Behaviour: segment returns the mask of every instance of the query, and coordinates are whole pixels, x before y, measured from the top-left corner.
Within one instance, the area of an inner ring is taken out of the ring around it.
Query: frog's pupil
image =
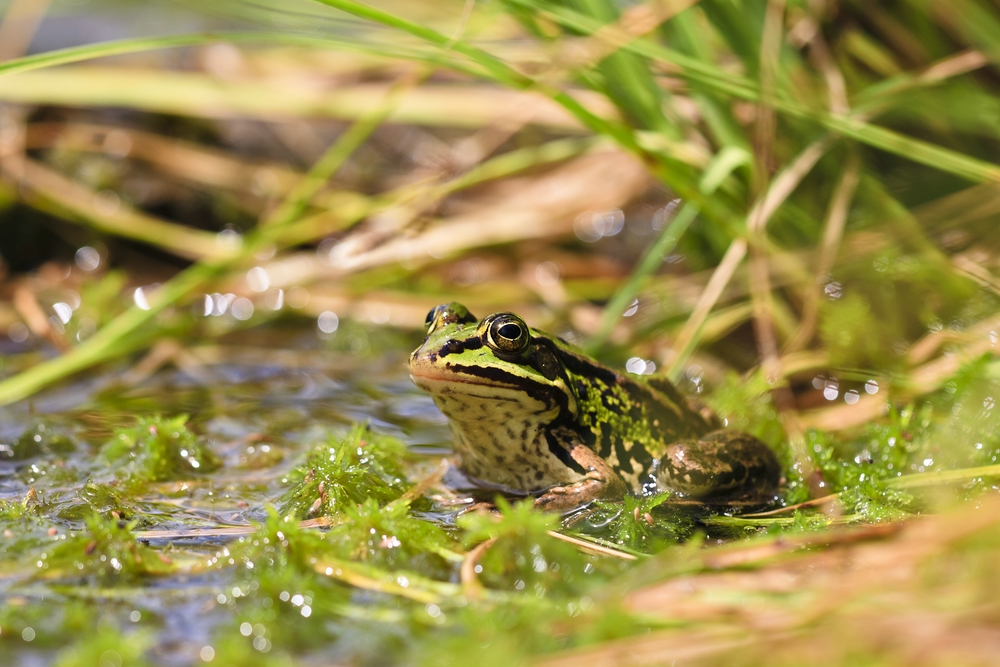
[[[497,332],[500,336],[511,340],[515,340],[521,336],[521,329],[519,325],[513,323],[509,323],[500,327]]]
[[[435,314],[437,310],[437,306],[436,308],[430,310],[427,315],[425,319],[425,324],[430,325],[434,318]]]

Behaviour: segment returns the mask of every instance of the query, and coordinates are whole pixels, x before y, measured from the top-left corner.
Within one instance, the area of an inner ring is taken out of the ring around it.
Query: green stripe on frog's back
[[[543,345],[555,354],[566,373],[566,382],[574,392],[578,408],[577,423],[590,432],[581,433],[592,449],[618,469],[622,477],[637,491],[646,483],[654,460],[662,455],[670,443],[690,438],[697,438],[713,429],[700,414],[690,409],[685,398],[670,385],[655,388],[594,362],[558,339],[539,336],[532,340],[535,345]]]

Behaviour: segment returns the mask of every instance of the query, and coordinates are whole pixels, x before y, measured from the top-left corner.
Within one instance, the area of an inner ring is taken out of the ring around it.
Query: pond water
[[[412,385],[405,369],[406,351],[357,355],[325,349],[309,331],[285,335],[282,347],[226,347],[209,350],[214,360],[182,370],[170,366],[136,382],[133,368],[117,367],[64,385],[0,411],[0,499],[17,506],[29,495],[38,497],[38,525],[21,526],[5,519],[0,556],[7,563],[0,594],[9,612],[0,616],[0,641],[21,664],[50,664],[61,648],[83,639],[65,633],[93,629],[70,618],[80,605],[95,615],[98,627],[112,634],[152,630],[150,655],[160,664],[191,664],[223,626],[235,623],[231,605],[219,604],[234,583],[233,567],[178,573],[124,584],[89,572],[78,578],[62,574],[53,580],[37,576],[36,559],[45,559],[50,545],[87,531],[86,517],[93,512],[121,512],[101,493],[119,491],[134,514],[127,519],[139,519],[139,536],[163,554],[174,548],[210,559],[235,540],[229,536],[158,539],[155,531],[186,531],[247,526],[267,519],[267,508],[275,506],[291,485],[289,475],[315,445],[343,435],[356,423],[368,423],[374,431],[399,438],[412,452],[406,469],[415,477],[428,470],[448,452],[448,426],[429,398]],[[187,427],[222,463],[214,472],[140,484],[126,481],[127,472],[109,462],[105,450],[117,430],[155,416],[189,415]]]

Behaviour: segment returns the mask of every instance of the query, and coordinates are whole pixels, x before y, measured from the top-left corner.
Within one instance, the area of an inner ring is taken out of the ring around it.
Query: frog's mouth
[[[502,370],[493,368],[466,367],[454,365],[446,369],[424,366],[409,369],[411,380],[421,389],[435,396],[462,395],[486,400],[513,401],[523,403],[525,399],[533,399],[548,408],[558,402],[551,388],[535,383],[527,382],[522,378],[509,374]]]
[[[512,381],[507,382],[454,371],[442,372],[431,369],[420,369],[410,371],[410,376],[415,385],[427,392],[435,395],[451,393],[459,393],[485,397],[492,397],[496,390],[516,391],[519,387]]]

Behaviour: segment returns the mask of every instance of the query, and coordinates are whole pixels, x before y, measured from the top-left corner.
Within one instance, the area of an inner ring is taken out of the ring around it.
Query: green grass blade
[[[955,151],[904,135],[889,129],[873,125],[856,118],[837,116],[822,110],[811,109],[781,96],[778,90],[779,95],[771,102],[776,110],[791,116],[813,121],[840,135],[935,168],[952,173],[976,182],[1000,182],[1000,165],[976,159]],[[661,46],[645,39],[638,39],[621,47],[652,59],[671,63],[681,69],[681,75],[710,87],[717,91],[751,101],[759,101],[759,91],[756,85],[745,78],[731,75],[688,56]],[[544,11],[544,15],[560,24],[591,35],[602,28],[602,24],[570,10],[559,8]],[[530,6],[527,0],[507,0],[517,4]]]
[[[106,57],[131,54],[160,49],[199,46],[222,42],[257,44],[276,44],[319,48],[333,46],[379,56],[409,60],[416,60],[442,66],[480,78],[487,74],[479,69],[470,67],[468,63],[440,53],[431,53],[391,44],[373,46],[335,37],[314,37],[272,32],[224,32],[199,33],[118,40],[55,50],[14,59],[0,63],[0,76],[86,61]]]
[[[645,253],[628,280],[605,306],[598,331],[587,342],[586,349],[593,353],[603,346],[614,327],[630,304],[637,296],[646,280],[663,263],[663,257],[671,251],[697,216],[699,209],[698,205],[693,203],[685,203],[670,224],[666,225],[656,242]]]

